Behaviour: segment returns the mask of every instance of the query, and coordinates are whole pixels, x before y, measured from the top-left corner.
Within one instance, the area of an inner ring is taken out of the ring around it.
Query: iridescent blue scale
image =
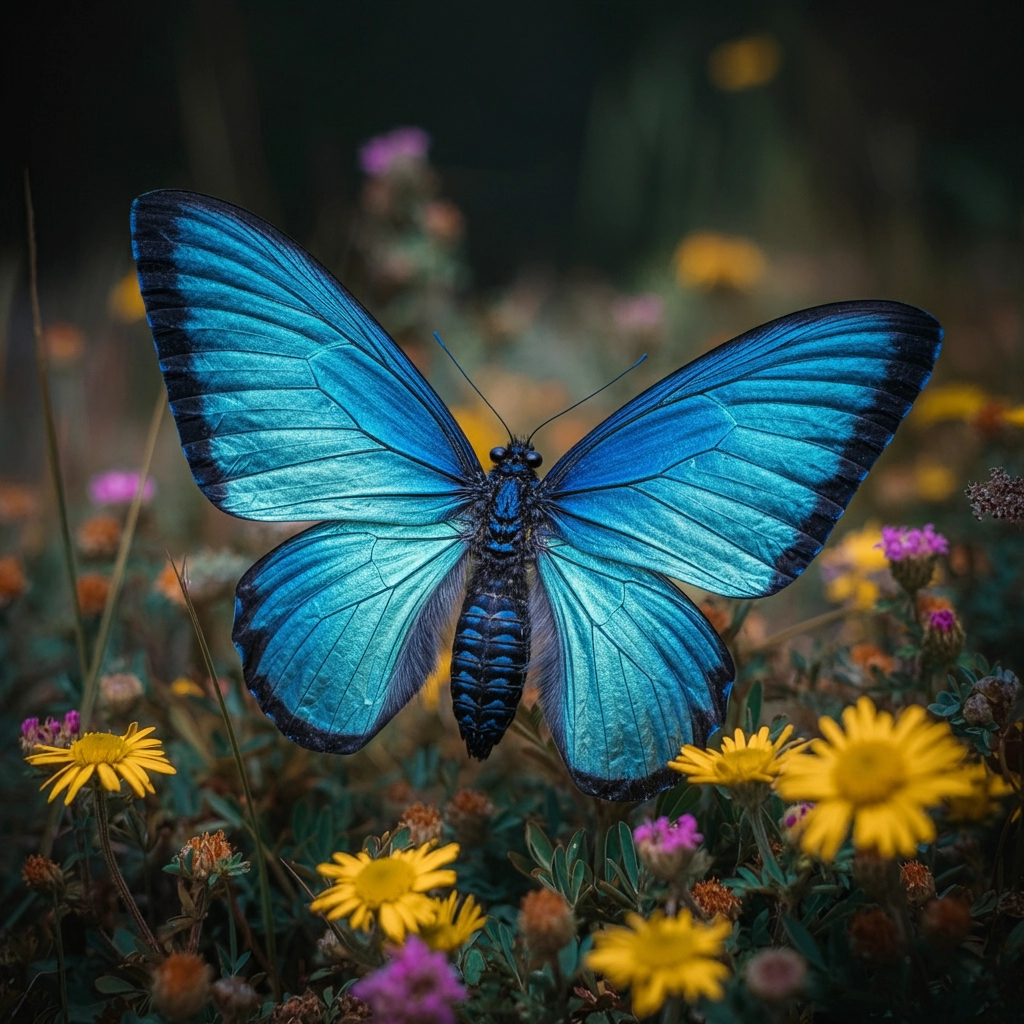
[[[164,190],[139,197],[132,212],[133,247],[147,312],[182,446],[199,487],[221,510],[255,520],[322,520],[260,559],[237,586],[234,637],[248,686],[285,735],[312,749],[349,753],[366,744],[423,685],[459,607],[452,658],[452,692],[458,724],[471,754],[484,758],[512,722],[526,679],[536,683],[551,735],[580,789],[610,799],[643,799],[671,782],[666,763],[683,743],[701,743],[721,721],[734,667],[723,642],[671,578],[731,597],[765,597],[792,582],[814,557],[930,375],[943,334],[935,319],[915,307],[887,301],[845,302],[804,310],[756,328],[670,374],[601,423],[538,480],[539,453],[521,439],[493,452],[494,468],[486,475],[461,429],[428,383],[368,313],[313,258],[266,223],[226,203],[191,193]]]

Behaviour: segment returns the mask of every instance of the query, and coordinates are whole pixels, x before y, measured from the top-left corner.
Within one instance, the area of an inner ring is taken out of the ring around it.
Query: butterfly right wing
[[[306,530],[269,553],[248,571],[238,585],[233,640],[242,660],[246,682],[265,712],[288,738],[310,749],[348,754],[360,748],[414,695],[435,665],[439,638],[451,618],[464,584],[467,546],[456,525],[445,523],[421,527],[391,527],[372,524],[325,522]]]
[[[142,293],[182,446],[197,483],[212,503],[228,513],[248,519],[287,521],[328,519],[412,525],[441,522],[465,509],[484,474],[469,443],[438,395],[384,331],[321,265],[268,223],[229,204],[194,193],[167,190],[139,196],[132,208],[133,247]]]
[[[666,765],[684,743],[704,744],[709,732],[721,722],[734,669],[730,654],[705,616],[672,583],[657,573],[601,558],[553,538],[538,553],[532,612],[537,653],[534,680],[551,734],[576,784],[583,792],[610,800],[644,800],[670,785],[675,774]]]

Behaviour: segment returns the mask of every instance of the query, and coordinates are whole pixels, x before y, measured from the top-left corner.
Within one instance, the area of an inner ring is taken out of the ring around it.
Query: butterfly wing
[[[703,744],[709,731],[723,719],[726,692],[734,672],[731,656],[709,622],[675,586],[659,574],[594,556],[554,539],[538,554],[533,613],[536,642],[541,650],[536,681],[547,724],[576,784],[586,793],[612,800],[642,800],[667,787],[674,773],[665,766],[685,742]]]
[[[587,552],[639,565],[730,597],[758,597],[774,593],[796,578],[820,549],[857,488],[928,379],[940,347],[942,328],[929,314],[898,302],[844,302],[810,309],[765,324],[713,350],[665,378],[607,419],[560,459],[542,483],[552,527],[561,537]]]
[[[343,753],[359,749],[413,696],[435,664],[438,640],[464,584],[466,546],[456,526],[445,523],[416,528],[334,522],[318,524],[284,543],[253,566],[238,584],[233,638],[242,660],[246,681],[265,712],[289,738],[311,749]]]
[[[481,466],[464,435],[436,393],[384,331],[323,267],[277,230],[247,212],[209,197],[178,191],[156,191],[137,198],[132,209],[133,247],[142,293],[183,448],[198,486],[217,507],[242,518],[285,521],[327,519],[418,525],[449,519],[467,505],[467,490],[482,478]]]

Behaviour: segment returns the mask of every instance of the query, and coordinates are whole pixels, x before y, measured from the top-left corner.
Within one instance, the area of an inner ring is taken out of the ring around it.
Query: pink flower
[[[466,999],[467,993],[443,953],[431,951],[427,945],[415,935],[410,935],[402,947],[391,952],[392,962],[355,983],[351,988],[352,995],[370,1005],[375,1019],[390,1024],[455,1024],[454,1004]]]
[[[416,127],[399,127],[388,133],[370,138],[359,150],[360,165],[365,173],[374,177],[386,174],[400,161],[413,161],[425,159],[430,145],[430,137],[423,129]]]
[[[947,609],[939,609],[928,613],[929,626],[933,630],[943,633],[950,633],[954,628],[956,624],[956,618],[953,612]]]
[[[618,329],[628,333],[649,333],[661,327],[664,317],[664,303],[661,297],[654,293],[646,293],[636,296],[620,298],[613,303],[612,314]]]
[[[948,541],[944,536],[936,532],[931,524],[926,524],[923,529],[904,527],[882,526],[882,542],[877,546],[882,548],[887,559],[891,562],[899,562],[909,558],[927,558],[948,552]]]
[[[634,830],[634,843],[648,843],[657,845],[663,852],[672,852],[679,849],[695,850],[704,837],[697,830],[697,821],[692,815],[686,814],[675,822],[670,822],[669,818],[664,816],[643,823]]]
[[[92,477],[89,484],[89,495],[92,502],[97,505],[108,505],[129,504],[134,500],[139,484],[140,473],[133,471],[112,470]],[[156,491],[156,482],[151,478],[147,478],[143,490],[143,502],[150,502]]]

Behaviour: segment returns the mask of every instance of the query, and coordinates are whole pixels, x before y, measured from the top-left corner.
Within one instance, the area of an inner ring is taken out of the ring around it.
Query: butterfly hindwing
[[[455,525],[444,524],[415,528],[352,523],[321,523],[286,541],[251,568],[238,584],[233,638],[243,663],[246,681],[265,712],[289,738],[311,749],[347,753],[359,749],[412,697],[436,663],[439,636],[450,619],[464,582],[466,545]]]
[[[540,646],[537,683],[546,721],[576,784],[586,793],[613,800],[642,800],[667,787],[673,775],[666,765],[684,743],[703,743],[711,729],[723,719],[726,691],[734,673],[731,657],[712,626],[686,596],[661,575],[589,554],[553,539],[538,554],[534,601],[535,643]]]
[[[243,210],[206,196],[170,190],[147,193],[134,202],[132,214],[133,247],[143,296],[182,445],[198,485],[217,507],[242,518],[283,521],[333,519],[416,525],[449,519],[467,504],[466,489],[483,476],[471,446],[441,400],[395,343],[325,269],[276,229]]]
[[[552,468],[542,486],[556,534],[590,553],[649,568],[722,595],[753,598],[774,593],[797,577],[821,548],[838,518],[930,375],[941,341],[941,328],[929,314],[898,302],[844,302],[806,310],[763,325],[693,361],[638,396],[587,435]]]

